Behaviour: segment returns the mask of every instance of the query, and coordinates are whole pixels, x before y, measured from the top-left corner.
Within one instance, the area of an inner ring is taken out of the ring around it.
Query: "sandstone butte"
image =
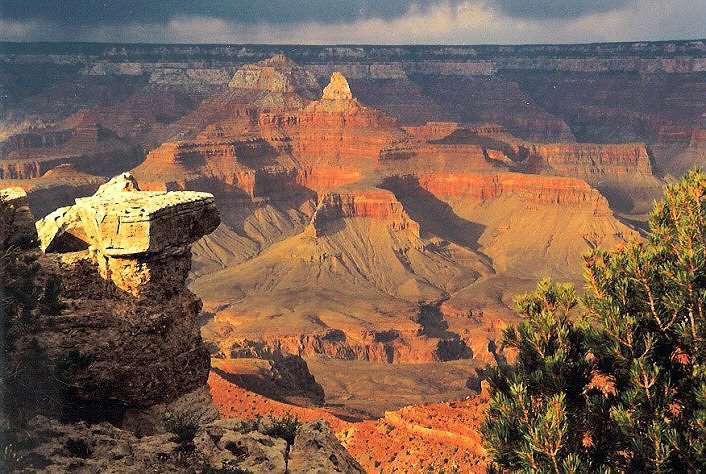
[[[419,237],[419,224],[412,220],[405,211],[402,205],[389,190],[376,189],[374,190],[328,192],[321,198],[307,230],[311,235],[316,236],[325,231],[328,222],[343,218],[351,218],[355,217],[373,219],[387,222],[391,229],[401,231],[409,229],[415,237]]]

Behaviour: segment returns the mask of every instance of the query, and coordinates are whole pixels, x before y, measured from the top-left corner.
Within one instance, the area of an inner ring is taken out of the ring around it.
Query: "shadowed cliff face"
[[[9,321],[13,343],[9,364],[19,363],[35,347],[43,353],[50,370],[55,370],[64,384],[63,397],[35,410],[55,415],[50,409],[59,402],[58,413],[75,417],[95,417],[119,421],[127,410],[148,408],[157,404],[170,403],[191,392],[204,388],[209,369],[208,352],[200,337],[196,323],[201,306],[200,300],[185,288],[185,282],[190,264],[190,243],[217,227],[219,219],[211,196],[203,195],[140,192],[129,175],[118,177],[101,187],[93,197],[77,199],[73,207],[61,209],[36,223],[41,247],[50,253],[38,256],[39,275],[42,280],[58,280],[61,290],[54,314],[37,314],[30,318],[31,324]],[[1,205],[19,207],[4,198]]]

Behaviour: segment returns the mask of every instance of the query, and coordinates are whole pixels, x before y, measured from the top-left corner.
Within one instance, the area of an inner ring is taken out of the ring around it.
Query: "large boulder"
[[[352,457],[339,442],[326,423],[320,421],[301,425],[297,431],[295,439],[289,454],[288,467],[289,472],[318,474],[337,473],[343,473],[352,474],[365,472],[361,465],[356,461]]]

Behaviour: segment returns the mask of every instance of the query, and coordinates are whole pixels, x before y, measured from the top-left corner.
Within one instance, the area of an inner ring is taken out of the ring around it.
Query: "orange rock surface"
[[[615,178],[623,175],[636,174],[651,175],[652,171],[648,153],[644,144],[577,144],[533,144],[528,147],[531,155],[560,174],[581,177],[591,177],[606,176]]]
[[[452,173],[454,174],[436,173],[420,175],[419,180],[419,186],[437,196],[452,197],[461,197],[482,201],[496,199],[502,196],[512,195],[521,197],[525,200],[536,204],[565,205],[584,207],[591,209],[596,213],[606,214],[610,212],[606,199],[597,191],[582,180],[571,178],[543,176],[514,173],[486,174]]]
[[[293,415],[303,421],[323,420],[328,423],[344,446],[368,472],[390,473],[394,472],[415,473],[429,470],[433,472],[444,470],[452,472],[475,473],[485,472],[487,458],[481,445],[478,429],[483,419],[487,405],[487,397],[483,395],[461,401],[409,407],[396,411],[387,412],[381,419],[358,422],[348,422],[334,415],[326,408],[308,408],[281,403],[247,391],[231,383],[212,371],[208,381],[212,396],[221,416],[245,419],[268,415],[275,416]]]
[[[397,230],[409,229],[414,235],[419,236],[419,225],[408,216],[402,205],[396,198],[392,192],[381,189],[367,189],[359,191],[347,191],[327,192],[320,201],[312,220],[310,227],[314,235],[325,230],[327,223],[336,219],[356,217],[368,218],[382,221],[392,229]]]

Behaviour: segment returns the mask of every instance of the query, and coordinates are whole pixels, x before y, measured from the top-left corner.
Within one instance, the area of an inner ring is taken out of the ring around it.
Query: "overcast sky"
[[[706,0],[0,0],[0,40],[23,41],[72,41],[214,43],[295,43],[318,44],[367,43],[383,44],[434,43],[461,44],[562,43],[706,38]]]

